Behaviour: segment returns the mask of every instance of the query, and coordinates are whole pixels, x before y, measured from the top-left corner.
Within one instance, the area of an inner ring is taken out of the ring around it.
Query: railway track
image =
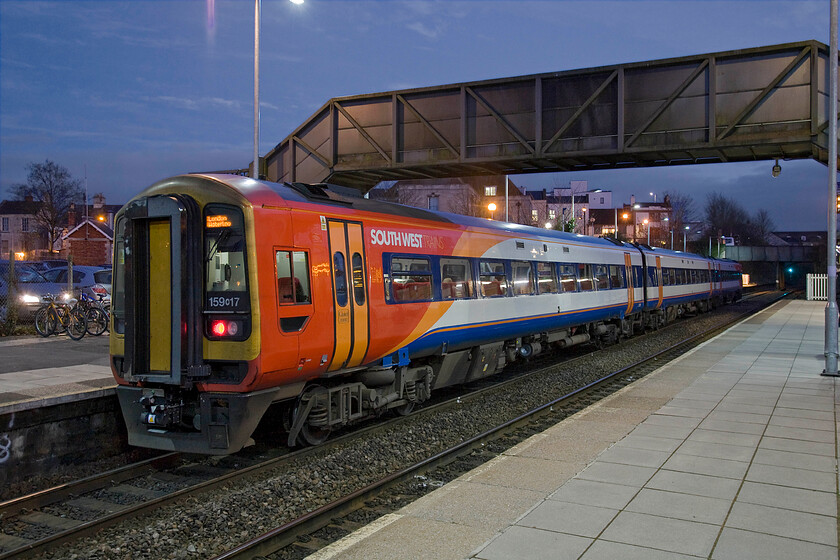
[[[325,446],[340,446],[388,429],[394,422],[371,425],[331,441],[324,446],[290,452],[283,449],[243,453],[223,458],[200,458],[169,454],[77,482],[5,502],[0,505],[0,560],[38,556],[60,545],[94,535],[102,530],[205,492],[212,492],[245,477],[253,477],[294,462],[307,462],[309,456],[323,454]],[[517,436],[509,434],[518,430],[533,431],[533,423],[543,417],[552,424],[655,369],[661,364],[729,326],[730,322],[683,341],[631,366],[620,369],[550,402],[541,404],[494,427],[385,476],[312,511],[280,525],[216,558],[246,558],[270,554],[303,540],[309,540],[304,549],[317,549],[322,545],[314,534],[332,520],[364,507],[377,494],[478,450],[498,446],[487,443]],[[515,374],[494,384],[483,384],[468,394],[454,397],[395,422],[415,420],[480,400],[490,393],[509,390],[511,384],[528,383],[531,378],[543,374],[557,364]],[[347,532],[355,526],[349,521]]]

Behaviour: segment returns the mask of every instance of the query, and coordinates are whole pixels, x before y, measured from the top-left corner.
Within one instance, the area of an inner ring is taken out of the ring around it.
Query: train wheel
[[[331,432],[331,430],[327,428],[320,428],[312,426],[307,423],[302,428],[297,440],[302,444],[313,446],[316,446],[321,444],[328,439]]]
[[[401,416],[407,416],[412,412],[414,408],[416,403],[412,402],[407,402],[407,403],[398,407],[394,409],[397,414]]]
[[[328,399],[324,398],[319,402],[318,396],[324,397],[328,394],[327,390],[317,385],[309,386],[301,397],[292,414],[292,427],[298,422],[297,414],[302,413],[306,415],[296,439],[298,444],[315,446],[323,443],[329,436],[332,430],[327,426],[321,426],[317,424],[326,424],[328,417],[327,403]],[[305,407],[301,407],[301,403],[306,403]]]

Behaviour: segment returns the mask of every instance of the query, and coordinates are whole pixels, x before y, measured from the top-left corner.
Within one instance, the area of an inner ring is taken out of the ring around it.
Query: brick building
[[[79,224],[67,232],[62,238],[63,243],[62,256],[72,256],[73,263],[79,265],[92,265],[96,266],[110,264],[113,250],[113,230],[105,223],[88,217]]]

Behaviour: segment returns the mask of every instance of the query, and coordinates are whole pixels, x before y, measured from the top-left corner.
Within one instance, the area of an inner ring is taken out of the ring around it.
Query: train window
[[[364,273],[363,260],[359,252],[357,252],[352,255],[353,292],[356,305],[364,305],[365,301],[365,294]]]
[[[607,265],[599,265],[593,265],[594,276],[596,284],[598,290],[606,290],[610,288],[609,270]]]
[[[557,282],[553,263],[539,262],[537,264],[537,271],[538,293],[557,293]]]
[[[504,263],[491,261],[479,261],[479,282],[482,296],[487,297],[492,297],[505,296],[507,293],[507,281]]]
[[[513,291],[514,295],[530,295],[534,293],[533,284],[533,268],[529,262],[515,261],[511,263],[513,274]]]
[[[577,266],[578,268],[578,282],[580,291],[591,291],[595,289],[592,274],[592,267],[588,264],[579,263]]]
[[[391,263],[391,293],[394,302],[428,301],[432,299],[432,278],[429,258],[409,257],[393,257]]]
[[[307,253],[300,251],[285,251],[277,250],[276,255],[276,269],[279,304],[298,304],[311,302],[308,259]]]
[[[207,207],[207,226],[205,230],[205,253],[207,265],[206,288],[208,292],[243,292],[247,290],[247,276],[245,272],[245,234],[242,214],[238,209],[230,207],[218,208]]]
[[[337,305],[344,308],[348,302],[345,256],[341,252],[336,252],[333,259],[334,269],[335,297]]]
[[[465,259],[457,259],[441,258],[440,262],[442,283],[441,286],[441,294],[443,300],[471,298],[472,294],[472,283],[470,262]]]
[[[640,266],[633,266],[634,287],[638,288],[642,288],[644,286],[643,279],[643,268]]]
[[[616,265],[610,265],[609,269],[610,275],[610,288],[624,288],[625,286],[624,271],[622,266]]]
[[[575,273],[575,267],[570,264],[559,264],[559,270],[561,287],[563,292],[575,292],[577,288],[577,281]]]
[[[677,284],[676,271],[674,268],[669,268],[668,271],[668,285],[675,285]]]
[[[657,269],[651,266],[652,267],[648,267],[648,273],[649,287],[654,287],[658,286]]]

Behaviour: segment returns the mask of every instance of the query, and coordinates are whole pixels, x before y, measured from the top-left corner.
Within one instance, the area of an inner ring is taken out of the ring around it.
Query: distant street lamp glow
[[[494,219],[494,213],[497,208],[496,204],[492,202],[490,203],[489,203],[487,207],[488,209],[491,213],[491,219]]]

